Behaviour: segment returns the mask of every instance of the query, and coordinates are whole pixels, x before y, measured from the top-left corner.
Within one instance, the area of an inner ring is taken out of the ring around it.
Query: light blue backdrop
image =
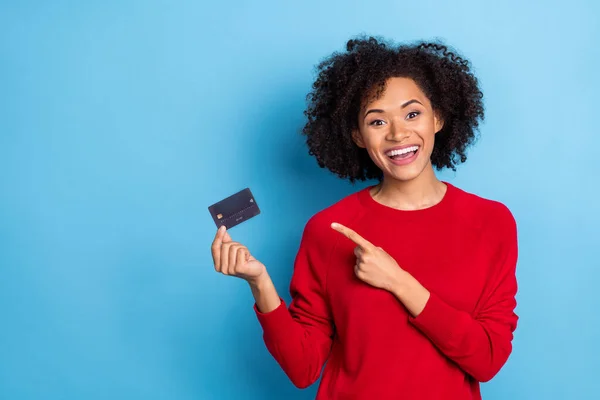
[[[442,38],[471,58],[486,96],[487,117],[480,140],[458,172],[441,175],[464,189],[505,202],[518,220],[520,239],[518,328],[512,357],[496,379],[482,387],[486,399],[591,399],[600,392],[599,209],[598,117],[600,81],[598,3],[593,1],[543,2],[417,1],[216,1],[119,1],[1,2],[0,20],[0,399],[311,399],[317,386],[301,391],[293,387],[265,349],[253,311],[250,292],[243,282],[214,273],[209,248],[215,229],[206,206],[245,187],[252,188],[263,214],[230,232],[266,264],[286,301],[292,264],[304,224],[312,214],[367,184],[349,185],[317,167],[298,133],[303,121],[304,97],[312,83],[314,64],[361,32],[402,40]]]

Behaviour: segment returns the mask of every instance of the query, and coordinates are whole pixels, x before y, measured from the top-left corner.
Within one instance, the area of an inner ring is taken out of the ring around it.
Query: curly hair
[[[483,95],[478,86],[478,81],[470,70],[468,61],[446,46],[438,42],[420,42],[410,45],[395,45],[373,37],[351,39],[347,43],[345,52],[335,52],[317,65],[318,75],[307,98],[308,106],[304,113],[308,120],[301,132],[305,135],[310,155],[314,156],[320,166],[351,182],[383,178],[382,172],[370,158],[366,150],[357,146],[352,138],[352,131],[358,129],[358,116],[361,108],[365,103],[381,97],[386,81],[393,77],[407,77],[413,79],[430,101],[434,111],[444,122],[442,130],[436,134],[431,159],[432,165],[439,170],[445,167],[456,171],[456,164],[466,162],[466,149],[475,140],[475,131],[484,117]]]

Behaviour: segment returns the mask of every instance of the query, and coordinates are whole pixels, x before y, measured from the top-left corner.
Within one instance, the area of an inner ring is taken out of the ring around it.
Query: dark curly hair
[[[473,143],[480,120],[484,119],[483,95],[478,86],[478,81],[469,69],[469,62],[441,43],[420,42],[409,45],[395,45],[373,37],[348,40],[345,53],[336,52],[317,65],[318,75],[307,98],[308,106],[304,113],[308,119],[301,133],[306,136],[309,154],[315,156],[320,167],[328,169],[335,174],[351,181],[373,179],[383,179],[382,172],[370,158],[366,150],[358,147],[352,139],[352,131],[358,129],[358,117],[361,107],[367,102],[379,98],[384,91],[386,81],[392,77],[407,77],[414,80],[431,102],[433,109],[444,122],[442,130],[436,134],[431,160],[433,166],[440,170],[445,167],[456,171],[456,164],[465,162],[467,158],[465,152],[468,146]]]

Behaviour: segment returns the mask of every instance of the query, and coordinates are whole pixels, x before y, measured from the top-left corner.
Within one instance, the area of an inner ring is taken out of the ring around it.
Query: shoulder
[[[362,209],[357,194],[366,189],[361,189],[345,196],[336,202],[317,212],[307,220],[304,230],[304,236],[308,236],[315,238],[325,243],[339,236],[339,234],[331,228],[331,223],[336,222],[347,226],[360,214]]]
[[[483,229],[490,229],[497,232],[509,232],[516,231],[516,221],[514,215],[507,205],[499,201],[478,195],[457,187],[453,187],[456,193],[456,203],[455,201],[456,212],[459,217]]]

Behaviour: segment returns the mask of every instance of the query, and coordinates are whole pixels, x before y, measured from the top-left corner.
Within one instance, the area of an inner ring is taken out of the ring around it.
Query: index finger
[[[353,230],[338,223],[332,223],[331,226],[333,229],[341,233],[356,244],[364,249],[368,249],[374,246],[373,245]]]

